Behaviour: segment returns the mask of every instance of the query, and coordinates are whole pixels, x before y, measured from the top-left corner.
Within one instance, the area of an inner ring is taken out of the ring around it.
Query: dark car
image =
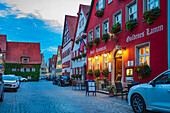
[[[2,80],[2,74],[0,72],[0,102],[2,102],[4,98],[4,82]]]
[[[58,85],[61,86],[71,86],[71,80],[69,76],[62,76],[60,80],[58,81]]]
[[[58,76],[53,78],[53,83],[54,85],[58,85],[58,82],[61,78],[61,76]]]

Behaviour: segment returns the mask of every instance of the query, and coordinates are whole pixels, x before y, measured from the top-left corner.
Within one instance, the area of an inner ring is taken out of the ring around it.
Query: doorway
[[[118,50],[115,54],[115,74],[114,81],[116,82],[117,81],[121,81],[122,77],[122,50]]]

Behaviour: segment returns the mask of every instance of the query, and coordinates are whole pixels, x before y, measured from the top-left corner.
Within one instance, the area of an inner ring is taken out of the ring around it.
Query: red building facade
[[[108,78],[111,84],[113,84],[117,81],[122,80],[120,81],[124,83],[134,81],[141,81],[141,83],[148,82],[162,72],[168,69],[168,63],[167,40],[167,0],[153,0],[151,3],[147,0],[92,0],[90,11],[85,30],[87,33],[87,41],[89,46],[92,41],[93,46],[87,49],[87,70],[93,69],[93,76],[87,74],[87,79],[95,79],[94,71],[100,70],[108,68],[109,72]],[[144,62],[147,63],[152,71],[150,75],[147,77],[140,78],[138,74],[135,73],[135,66],[143,64]],[[99,77],[103,78],[104,77],[100,71]],[[96,39],[100,41],[96,46],[95,42],[96,44]],[[152,21],[146,20],[150,17]],[[144,18],[144,13],[148,16]],[[146,13],[144,12],[149,11]]]

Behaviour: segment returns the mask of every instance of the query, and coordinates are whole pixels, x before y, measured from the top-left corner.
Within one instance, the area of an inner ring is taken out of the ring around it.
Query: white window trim
[[[116,19],[117,15],[121,14],[121,30],[122,28],[122,9],[113,14],[113,25],[117,24],[116,23]]]
[[[104,57],[103,55],[103,69],[104,69],[109,67],[105,67],[106,62],[108,66],[109,62],[109,57],[108,56]],[[107,58],[107,61],[105,61],[105,58]]]
[[[137,11],[136,9],[137,15],[137,20],[138,18],[138,5],[137,0],[133,0],[133,1],[126,5],[126,22],[130,21],[129,20],[129,8],[135,4],[137,5]]]
[[[30,72],[30,68],[26,68],[26,72]],[[29,70],[28,71],[28,69],[29,69]]]
[[[95,60],[95,71],[96,69],[96,65],[99,65],[99,69],[100,71],[100,56],[98,56],[99,62],[97,64],[96,61],[96,57]]]
[[[135,65],[140,65],[139,62],[139,48],[141,48],[145,46],[149,46],[149,55],[148,53],[149,57],[149,67],[150,65],[150,61],[151,63],[150,58],[151,60],[150,55],[150,51],[151,53],[150,48],[150,42],[146,42],[146,43],[139,44],[135,46],[135,53],[136,51],[135,56]]]
[[[108,0],[108,4],[111,4],[113,1],[114,0]]]
[[[109,31],[109,18],[108,18],[102,22],[102,34],[105,34],[105,28],[106,30],[105,25],[108,21],[108,29],[107,27],[108,31],[107,34]]]
[[[32,68],[32,71],[35,72],[37,70],[34,68]]]
[[[93,29],[91,29],[88,34],[88,38],[89,36],[88,41],[88,42],[93,41]],[[92,37],[90,36],[91,34],[92,31]]]
[[[88,69],[94,70],[93,69],[93,58],[91,58],[91,62],[90,64],[88,59]],[[90,67],[92,68],[89,68]]]
[[[100,37],[100,24],[96,26],[95,29],[95,38],[101,38]],[[98,34],[97,32],[97,28],[99,28],[99,32]],[[97,35],[99,34],[99,37]]]

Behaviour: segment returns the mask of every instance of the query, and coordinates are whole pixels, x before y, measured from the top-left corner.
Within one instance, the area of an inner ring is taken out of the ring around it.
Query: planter
[[[86,35],[82,35],[82,39],[86,39],[87,36]]]
[[[149,11],[144,12],[143,16],[146,21],[147,19],[147,24],[149,24],[149,25],[153,23],[156,18],[160,15],[160,10],[157,6],[156,8],[152,9]]]
[[[102,41],[106,43],[109,38],[109,34],[107,33],[105,34],[103,34],[101,38],[102,40]]]
[[[89,69],[87,72],[88,75],[93,76],[93,72],[92,69]]]
[[[97,46],[98,46],[98,45],[100,42],[100,38],[95,38],[94,41],[94,45]]]
[[[136,25],[137,27],[138,21],[137,23],[137,19],[133,19],[135,20],[131,20],[127,22],[125,26],[127,31],[132,31],[132,30]]]
[[[114,97],[114,91],[110,92],[109,93],[109,97]]]
[[[104,13],[104,9],[100,9],[102,10],[97,10],[95,14],[95,16],[100,17],[102,17]]]
[[[100,70],[98,69],[93,71],[95,72],[94,73],[95,77],[99,77],[100,75]]]
[[[82,53],[81,56],[84,58],[87,56],[86,53]]]
[[[91,41],[87,43],[87,47],[90,48],[94,47],[93,46],[93,42]]]
[[[111,32],[115,34],[121,31],[121,24],[119,22],[117,23],[113,26],[112,27]]]

